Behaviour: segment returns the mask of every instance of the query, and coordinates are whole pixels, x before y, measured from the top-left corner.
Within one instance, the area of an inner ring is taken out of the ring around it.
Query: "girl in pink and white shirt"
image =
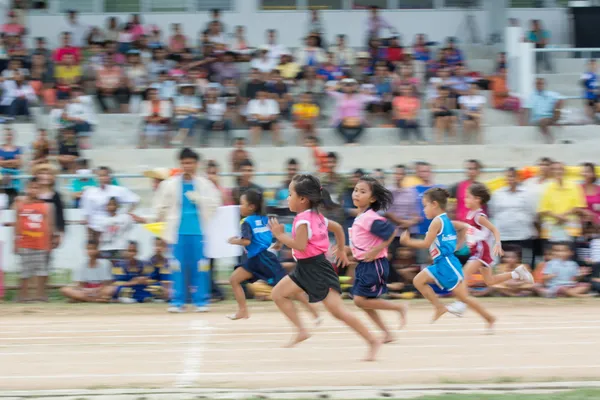
[[[396,235],[396,226],[377,213],[381,210],[386,210],[393,201],[393,194],[375,179],[371,177],[363,177],[357,183],[352,194],[352,200],[359,213],[349,231],[352,254],[358,262],[355,272],[355,278],[352,292],[354,296],[354,303],[365,311],[375,324],[385,332],[384,343],[392,342],[394,338],[376,310],[392,310],[399,313],[401,321],[400,328],[404,326],[406,314],[406,307],[401,304],[390,302],[380,298],[387,290],[387,283],[389,272],[388,247]]]
[[[320,181],[312,175],[296,175],[289,186],[289,209],[297,214],[293,223],[292,236],[285,234],[284,227],[275,219],[271,219],[269,225],[274,237],[282,244],[290,248],[297,262],[297,268],[277,284],[272,292],[272,298],[278,307],[296,327],[298,332],[287,347],[291,347],[309,338],[310,335],[299,318],[292,301],[296,296],[304,291],[308,294],[310,302],[322,302],[330,313],[353,329],[368,342],[369,348],[366,361],[374,361],[382,342],[372,335],[359,319],[345,308],[342,301],[339,280],[332,264],[326,259],[325,254],[329,248],[328,232],[334,233],[337,245],[336,254],[338,265],[346,266],[349,262],[344,248],[345,238],[343,229],[337,222],[326,220],[318,210],[319,205],[333,204],[328,192],[322,189]]]

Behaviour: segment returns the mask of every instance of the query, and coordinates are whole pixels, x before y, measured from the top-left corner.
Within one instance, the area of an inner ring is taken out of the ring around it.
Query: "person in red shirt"
[[[391,38],[387,50],[386,58],[388,62],[394,63],[404,61],[404,50],[399,41],[399,38],[396,36]]]
[[[2,25],[2,32],[6,35],[10,35],[19,36],[24,35],[26,30],[24,26],[20,23],[15,12],[11,10],[7,15],[8,19],[7,23]]]
[[[62,32],[62,46],[56,49],[53,55],[53,60],[58,63],[62,62],[65,55],[70,53],[75,59],[75,63],[79,64],[81,60],[81,54],[80,49],[72,45],[72,40],[70,32]]]
[[[28,183],[25,196],[17,198],[13,206],[16,213],[16,217],[14,241],[14,251],[21,256],[22,269],[18,301],[23,302],[29,300],[29,280],[35,276],[36,284],[36,300],[47,301],[46,286],[49,272],[47,260],[48,254],[52,247],[52,233],[54,229],[53,213],[52,206],[39,198],[40,184],[35,176]]]

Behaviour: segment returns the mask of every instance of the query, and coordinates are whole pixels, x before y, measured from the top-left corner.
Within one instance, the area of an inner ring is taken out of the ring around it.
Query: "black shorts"
[[[269,121],[265,122],[261,121],[256,121],[251,125],[259,127],[264,131],[271,131],[272,129],[273,123],[276,121]]]
[[[434,119],[440,117],[449,117],[454,115],[454,113],[450,110],[443,110],[445,111],[434,112],[433,115]]]
[[[587,99],[586,101],[588,106],[593,107],[600,102],[600,98],[598,97],[594,98],[596,99]]]
[[[298,260],[296,268],[289,275],[290,279],[304,291],[309,295],[309,302],[314,303],[323,301],[328,295],[330,290],[334,290],[341,294],[342,292],[338,276],[334,269],[333,265],[328,261],[324,255],[320,255],[314,257]]]

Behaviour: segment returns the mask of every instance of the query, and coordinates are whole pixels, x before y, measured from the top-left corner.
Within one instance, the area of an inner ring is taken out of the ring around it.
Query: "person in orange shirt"
[[[494,108],[507,111],[518,111],[520,108],[520,103],[519,99],[510,95],[507,83],[507,72],[506,68],[499,68],[498,73],[495,75],[489,78],[490,84],[490,88],[492,91],[492,103]]]
[[[413,87],[409,85],[403,85],[400,90],[400,95],[394,98],[392,104],[397,127],[401,129],[402,135],[402,139],[408,141],[410,137],[410,131],[413,131],[414,136],[419,143],[422,144],[426,142],[421,131],[418,118],[421,105],[420,104],[420,100],[415,96]]]
[[[320,141],[317,137],[313,136],[307,136],[304,143],[307,148],[311,149],[313,160],[318,172],[323,173],[328,173],[332,170],[328,166],[328,153],[321,150],[320,145]]]
[[[32,300],[47,301],[46,286],[49,272],[47,260],[48,254],[52,247],[52,241],[54,225],[52,205],[39,199],[40,185],[38,181],[34,176],[28,183],[25,196],[16,199],[13,207],[16,212],[16,217],[14,241],[14,252],[20,255],[22,265],[20,287],[18,298],[19,302],[29,301],[29,281],[35,277],[36,289],[36,297]]]

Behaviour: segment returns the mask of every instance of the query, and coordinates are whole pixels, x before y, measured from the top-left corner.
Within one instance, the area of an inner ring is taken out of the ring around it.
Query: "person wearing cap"
[[[371,55],[367,52],[363,51],[356,54],[356,63],[353,69],[352,76],[361,81],[368,80],[369,77],[373,75],[373,65],[371,62]]]
[[[179,85],[180,89],[180,93],[175,100],[175,114],[178,121],[179,132],[175,141],[173,141],[178,143],[182,142],[187,143],[194,132],[194,128],[198,122],[198,116],[202,108],[202,105],[199,97],[195,95],[195,86],[191,83],[184,83]]]
[[[152,189],[155,193],[160,184],[171,176],[171,173],[168,168],[155,168],[150,170],[144,171],[143,175],[151,179],[152,181]]]

